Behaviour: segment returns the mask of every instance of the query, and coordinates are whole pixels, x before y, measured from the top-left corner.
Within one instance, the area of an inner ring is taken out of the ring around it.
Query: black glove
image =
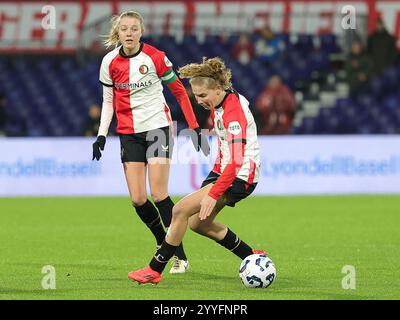
[[[198,126],[197,128],[193,129],[192,130],[191,138],[194,146],[197,151],[200,151],[200,148],[206,157],[207,156],[210,154],[210,148],[207,137],[203,135],[202,134],[201,130]]]
[[[93,144],[93,156],[92,160],[97,159],[95,160],[99,160],[101,157],[102,156],[100,150],[104,151],[104,147],[106,142],[106,137],[101,135],[99,136],[98,136],[96,141]]]

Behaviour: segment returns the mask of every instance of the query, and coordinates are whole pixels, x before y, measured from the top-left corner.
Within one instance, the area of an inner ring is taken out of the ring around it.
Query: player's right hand
[[[93,156],[92,160],[97,159],[95,160],[99,160],[101,157],[102,156],[100,150],[102,150],[103,152],[105,145],[106,141],[106,137],[101,135],[97,137],[97,139],[93,144]]]

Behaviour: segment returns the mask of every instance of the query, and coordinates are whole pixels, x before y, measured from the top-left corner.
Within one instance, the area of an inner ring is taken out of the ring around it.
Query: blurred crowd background
[[[340,34],[327,31],[314,33],[294,32],[287,33],[277,31],[272,23],[250,30],[236,28],[235,30],[212,28],[203,35],[186,33],[179,36],[147,30],[142,40],[163,50],[174,64],[174,69],[190,62],[201,61],[202,57],[220,56],[232,70],[234,88],[249,99],[257,124],[259,134],[268,135],[335,134],[400,134],[400,55],[396,37],[387,28],[384,14],[376,16],[372,22],[373,28],[367,28],[369,16],[358,15],[356,29],[344,30]],[[0,52],[0,136],[97,136],[102,99],[102,88],[98,80],[99,69],[102,58],[107,51],[102,47],[100,35],[108,33],[110,15],[105,15],[82,30],[77,50],[56,53],[38,50],[26,52]],[[177,102],[166,87],[164,93],[171,109],[174,120],[178,121],[178,132],[187,126]],[[204,128],[210,128],[211,124],[208,113],[197,104],[188,85],[187,89],[200,125]],[[131,9],[135,9],[134,2]]]

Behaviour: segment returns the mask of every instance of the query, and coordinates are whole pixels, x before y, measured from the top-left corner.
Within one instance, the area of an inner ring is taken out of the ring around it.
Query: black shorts
[[[236,203],[250,195],[254,190],[257,184],[257,183],[248,184],[247,182],[236,177],[232,184],[225,192],[222,196],[224,200],[228,206],[234,207]],[[220,175],[213,171],[211,171],[207,177],[203,182],[201,188],[211,183],[215,183]]]
[[[156,157],[167,158],[171,159],[173,146],[173,137],[169,126],[165,127],[143,132],[139,133],[120,135],[121,159],[122,162],[143,162],[147,163],[147,159]]]

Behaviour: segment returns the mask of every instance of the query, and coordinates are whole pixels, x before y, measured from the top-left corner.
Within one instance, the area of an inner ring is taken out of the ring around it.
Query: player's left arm
[[[198,123],[195,116],[190,100],[188,96],[185,88],[179,78],[175,75],[171,69],[174,76],[171,78],[171,82],[166,83],[169,89],[177,100],[182,110],[189,127],[189,128],[194,129],[199,127]]]
[[[153,60],[155,64],[158,76],[168,87],[177,100],[182,110],[189,127],[189,128],[194,129],[199,127],[198,123],[195,116],[192,106],[185,88],[173,70],[173,65],[167,57],[164,52],[158,51]]]

